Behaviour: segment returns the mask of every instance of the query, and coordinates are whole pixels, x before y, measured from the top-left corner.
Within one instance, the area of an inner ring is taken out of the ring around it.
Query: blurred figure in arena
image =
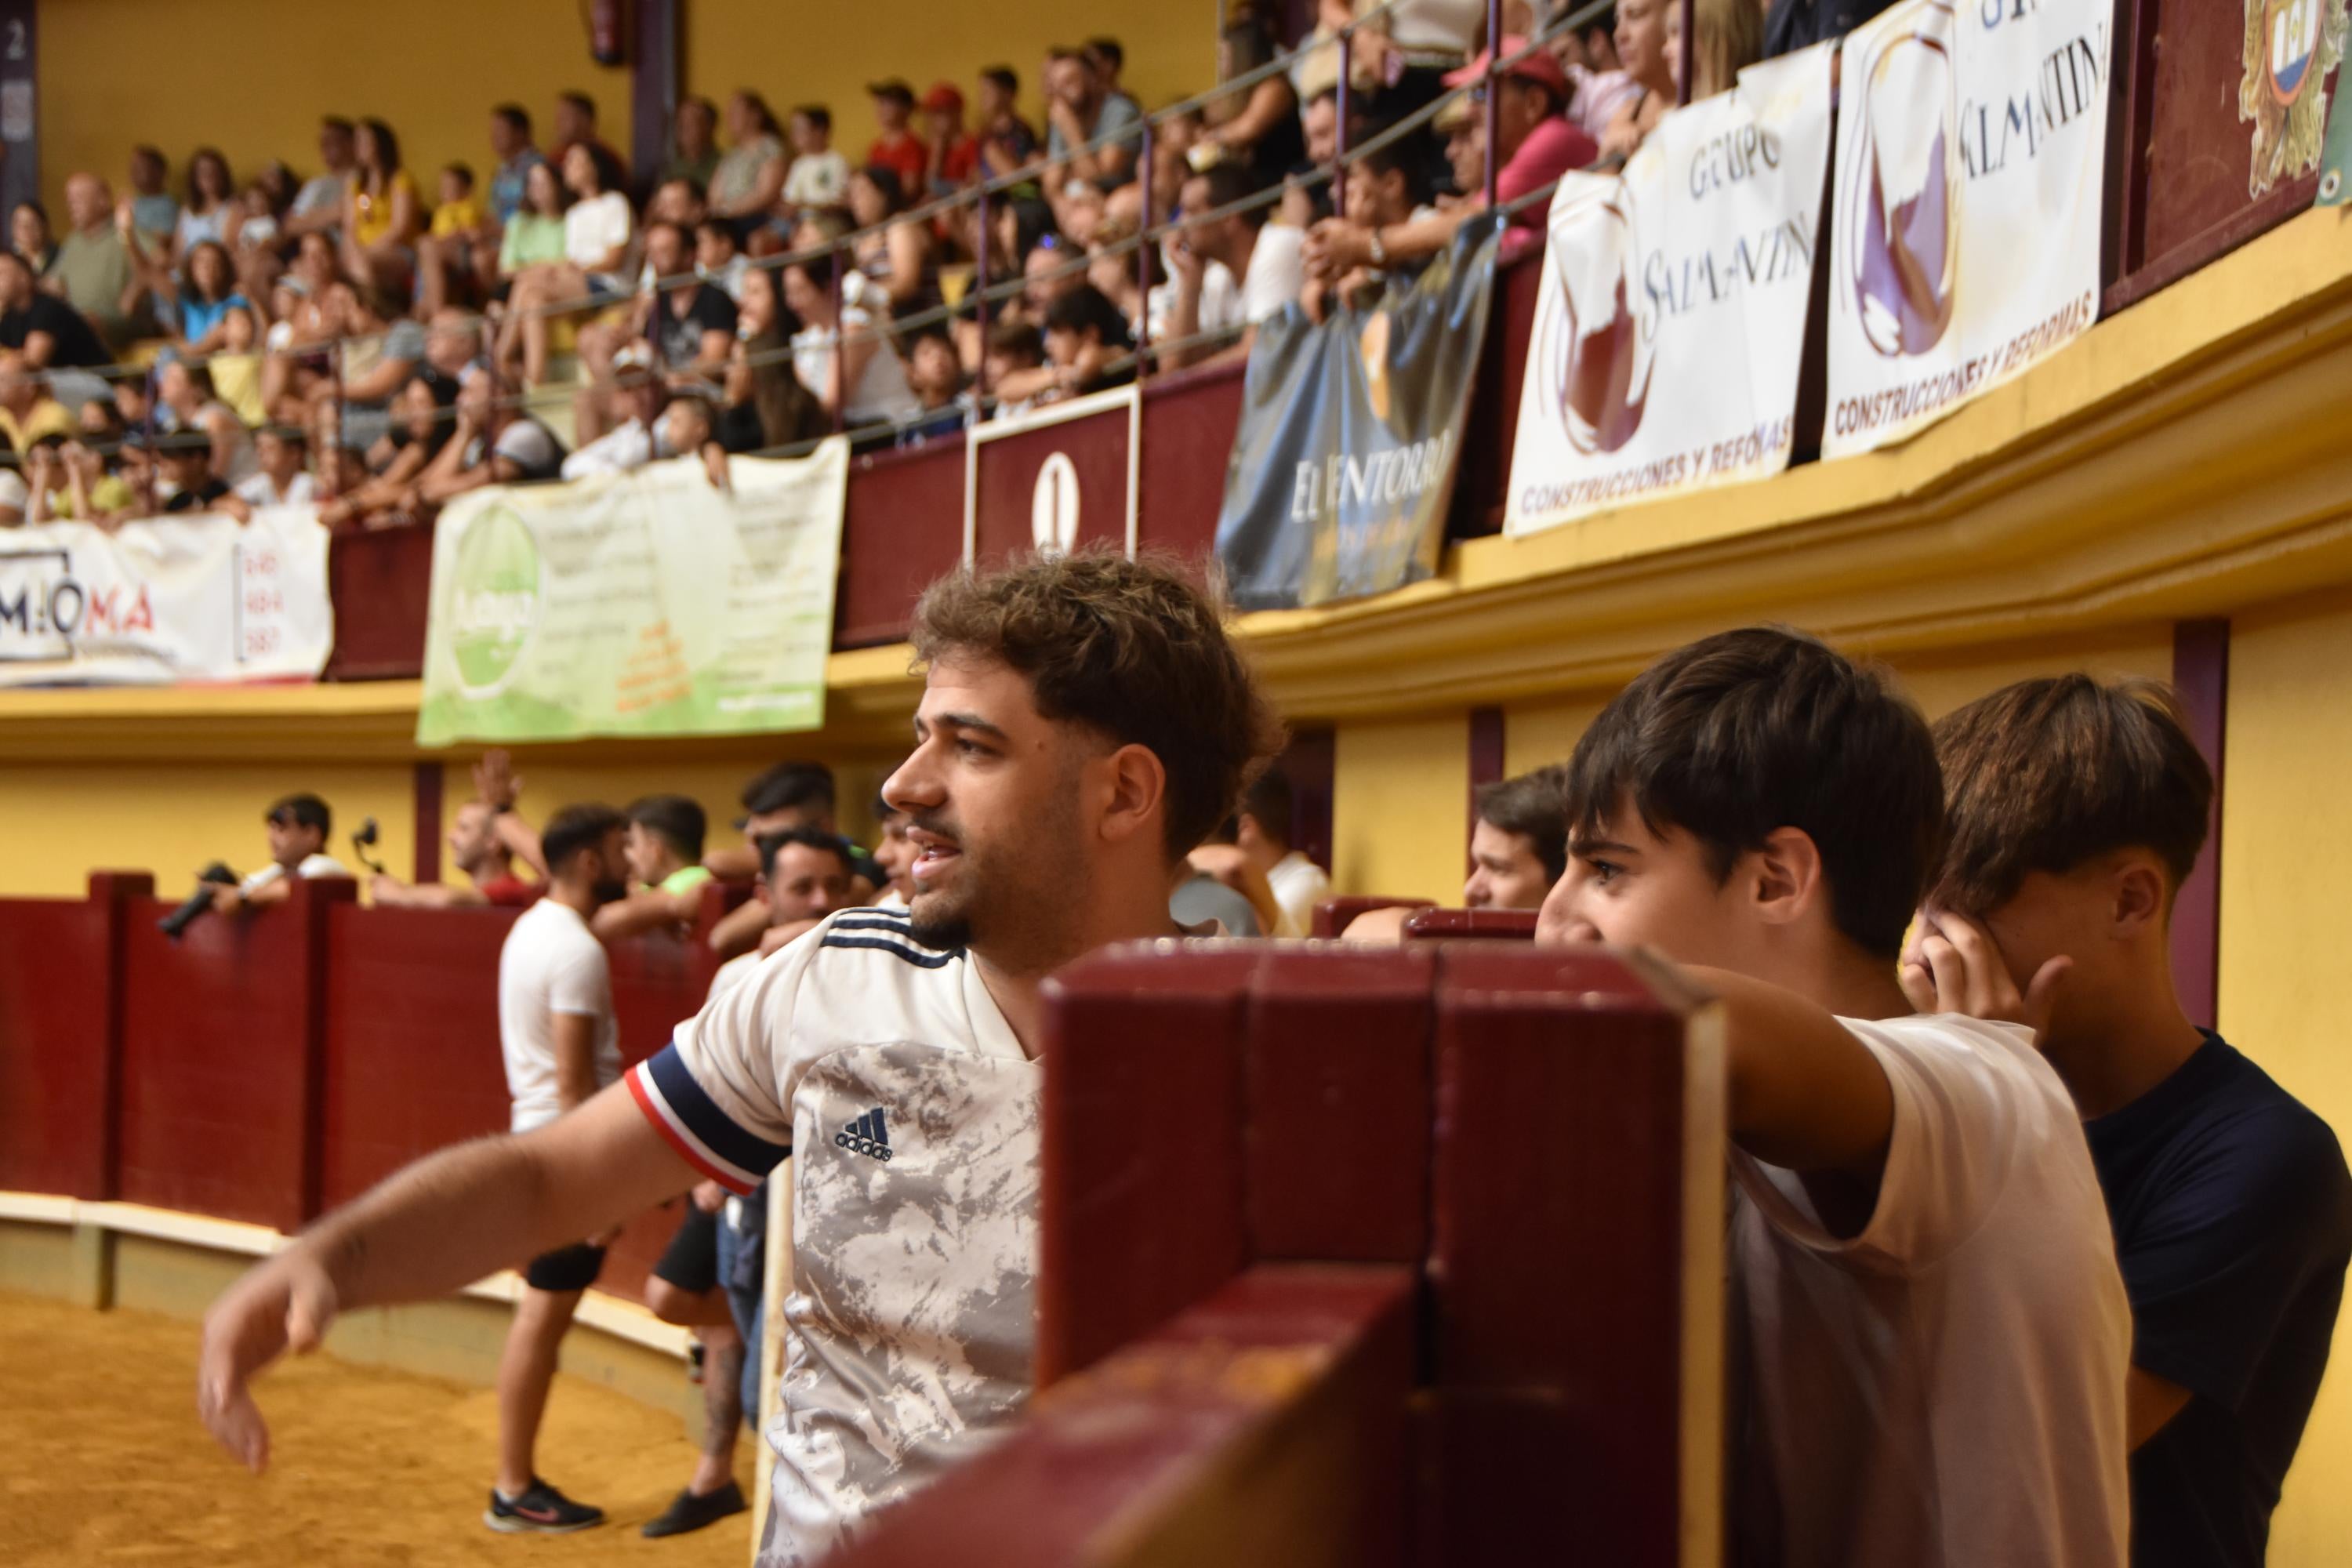
[[[550,875],[546,896],[515,921],[501,950],[499,984],[499,1027],[512,1107],[510,1131],[522,1133],[555,1121],[619,1077],[618,1034],[606,954],[588,925],[604,888],[621,875],[625,819],[607,806],[568,805],[551,818],[542,841]],[[603,1522],[603,1510],[572,1500],[538,1476],[534,1448],[561,1348],[582,1294],[596,1279],[617,1226],[536,1256],[524,1268],[525,1286],[501,1357],[498,1379],[499,1427],[496,1479],[483,1522],[500,1532],[566,1533]]]
[[[1556,768],[1547,768],[1485,787],[1478,795],[1470,850],[1472,869],[1464,889],[1464,903],[1470,909],[1537,910],[1565,869],[1567,825],[1559,774]]]
[[[667,926],[681,928],[695,920],[702,886],[713,878],[702,862],[707,818],[699,804],[682,795],[661,795],[641,798],[626,808],[626,867],[635,892],[597,910],[592,923],[596,935],[606,941]]]
[[[887,881],[875,902],[878,909],[906,910],[915,889],[911,873],[917,850],[908,837],[910,820],[906,813],[891,805],[886,797],[877,796],[873,808],[879,837],[871,858]]]
[[[323,851],[331,831],[331,814],[329,805],[315,794],[292,794],[273,804],[265,816],[271,863],[233,886],[223,886],[214,897],[217,912],[235,913],[248,908],[283,901],[290,895],[293,879],[329,877],[350,877],[349,869]]]
[[[451,861],[470,879],[471,887],[445,883],[407,884],[381,872],[371,880],[372,901],[380,906],[438,908],[474,907],[525,908],[545,891],[545,882],[518,877],[514,863],[518,857],[543,877],[540,837],[514,810],[520,785],[507,752],[493,749],[477,763],[474,773],[478,797],[460,805],[453,816],[447,840]]]
[[[1268,768],[1247,790],[1237,817],[1236,845],[1264,873],[1280,913],[1272,934],[1287,938],[1308,935],[1316,905],[1329,894],[1329,878],[1323,868],[1294,846],[1293,794],[1288,777],[1278,768]]]

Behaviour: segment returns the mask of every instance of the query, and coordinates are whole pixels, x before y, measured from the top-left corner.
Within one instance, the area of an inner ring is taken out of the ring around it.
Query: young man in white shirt
[[[1032,1355],[1043,979],[1103,943],[1177,935],[1165,901],[1177,860],[1232,810],[1246,780],[1280,745],[1281,732],[1207,593],[1170,566],[1087,550],[992,574],[942,578],[918,605],[912,642],[928,667],[912,752],[884,790],[910,816],[917,894],[906,915],[860,908],[834,914],[680,1029],[673,1044],[574,1115],[516,1138],[481,1141],[431,1156],[318,1225],[232,1287],[209,1314],[199,1374],[199,1413],[230,1452],[258,1467],[268,1445],[247,1381],[286,1348],[313,1345],[336,1310],[455,1289],[515,1255],[600,1229],[707,1176],[743,1193],[795,1149],[791,1352],[772,1444],[779,1457],[762,1563],[803,1564],[853,1533],[860,1521],[979,1447],[1026,1399]]]
[[[1744,1560],[1832,1568],[1969,1568],[1979,1564],[2120,1568],[2126,1552],[2125,1378],[2132,1327],[2092,1160],[2068,1093],[2023,1026],[1954,1016],[1914,1016],[1895,969],[1906,928],[1941,851],[1945,805],[1927,723],[1877,676],[1802,635],[1764,627],[1722,634],[1667,655],[1612,701],[1578,743],[1564,785],[1571,862],[1543,907],[1538,940],[1654,946],[1717,995],[1724,1033],[1735,1200],[1730,1232],[1733,1362],[1748,1371],[1729,1429],[1735,1434],[1732,1537]]]
[[[1265,221],[1275,209],[1270,205],[1213,217],[1210,216],[1255,194],[1247,172],[1237,164],[1222,163],[1186,178],[1180,195],[1185,225],[1169,246],[1168,259],[1177,289],[1169,321],[1169,341],[1181,343],[1198,334],[1238,331],[1242,335],[1231,345],[1197,344],[1177,352],[1171,363],[1246,363],[1256,327],[1300,297],[1306,277],[1303,230]],[[1209,268],[1213,263],[1228,276],[1224,289],[1212,289]]]
[[[215,911],[228,914],[289,899],[295,879],[326,877],[351,877],[351,872],[323,850],[331,831],[331,813],[324,800],[308,793],[289,795],[273,804],[264,816],[271,862],[233,886],[223,886],[213,895]]]
[[[1235,845],[1264,872],[1278,913],[1272,934],[1283,937],[1305,937],[1311,931],[1315,906],[1328,894],[1329,878],[1323,868],[1293,846],[1293,795],[1288,777],[1279,768],[1269,768],[1251,785],[1237,814]]]
[[[515,1134],[544,1127],[583,1104],[619,1076],[620,1059],[607,958],[587,924],[604,889],[621,876],[625,819],[606,806],[572,805],[554,813],[541,836],[550,876],[544,896],[513,922],[501,951],[499,977],[499,1027]],[[562,1341],[583,1293],[600,1273],[610,1221],[587,1240],[553,1238],[524,1268],[525,1287],[500,1361],[498,1380],[499,1434],[497,1476],[484,1522],[497,1531],[562,1533],[601,1523],[603,1510],[572,1500],[538,1477],[534,1462],[536,1440]]]

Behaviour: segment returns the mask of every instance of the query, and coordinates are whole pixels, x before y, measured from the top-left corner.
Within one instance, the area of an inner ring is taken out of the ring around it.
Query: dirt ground
[[[194,1408],[194,1325],[133,1311],[97,1311],[0,1292],[0,1563],[17,1568],[114,1563],[380,1568],[486,1563],[597,1568],[622,1563],[677,1568],[740,1568],[749,1562],[749,1512],[688,1536],[646,1542],[636,1527],[662,1510],[690,1471],[694,1452],[677,1421],[593,1384],[560,1375],[540,1444],[542,1472],[571,1495],[606,1509],[611,1523],[567,1537],[536,1538],[496,1535],[481,1524],[493,1450],[496,1406],[488,1390],[310,1356],[273,1370],[257,1393],[273,1431],[273,1466],[257,1479],[221,1454],[197,1423]],[[739,1475],[750,1491],[751,1439],[738,1447]]]

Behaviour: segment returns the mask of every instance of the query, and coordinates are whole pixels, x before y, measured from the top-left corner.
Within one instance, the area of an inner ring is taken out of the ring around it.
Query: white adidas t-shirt
[[[1894,1092],[1894,1131],[1874,1213],[1859,1235],[1840,1240],[1825,1230],[1799,1177],[1734,1151],[1738,1194],[1732,1224],[1733,1352],[1752,1379],[1734,1505],[1740,1562],[1799,1568],[2122,1568],[2128,1537],[2125,1394],[2132,1327],[2101,1192],[2071,1097],[2022,1027],[1951,1016],[1843,1022],[1881,1063]]]
[[[1025,1056],[967,955],[919,943],[905,913],[869,908],[838,911],[725,989],[662,1050],[627,1076],[632,1094],[663,1135],[702,1172],[742,1194],[794,1150],[792,1282],[782,1310],[791,1332],[779,1419],[767,1436],[778,1457],[762,1568],[814,1562],[848,1536],[860,1519],[914,1490],[986,1443],[1026,1399],[1031,1375],[1041,1068]]]
[[[513,922],[500,952],[499,987],[500,1036],[512,1108],[511,1131],[521,1132],[555,1120],[561,1113],[551,1016],[558,1013],[593,1017],[593,1062],[597,1087],[608,1085],[620,1076],[620,1058],[606,953],[578,911],[550,897],[534,903]]]

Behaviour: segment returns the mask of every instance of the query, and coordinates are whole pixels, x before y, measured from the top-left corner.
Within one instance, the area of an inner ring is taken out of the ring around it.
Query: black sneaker
[[[509,1500],[493,1488],[483,1521],[490,1530],[507,1532],[568,1533],[594,1526],[604,1521],[604,1510],[572,1500],[537,1477],[519,1498]]]
[[[710,1494],[698,1496],[683,1489],[663,1513],[644,1525],[641,1533],[646,1538],[658,1538],[695,1531],[747,1509],[748,1504],[737,1483],[731,1479],[726,1485]]]
[[[699,1384],[704,1381],[707,1350],[704,1342],[698,1336],[689,1340],[688,1361],[688,1377],[690,1384]]]

